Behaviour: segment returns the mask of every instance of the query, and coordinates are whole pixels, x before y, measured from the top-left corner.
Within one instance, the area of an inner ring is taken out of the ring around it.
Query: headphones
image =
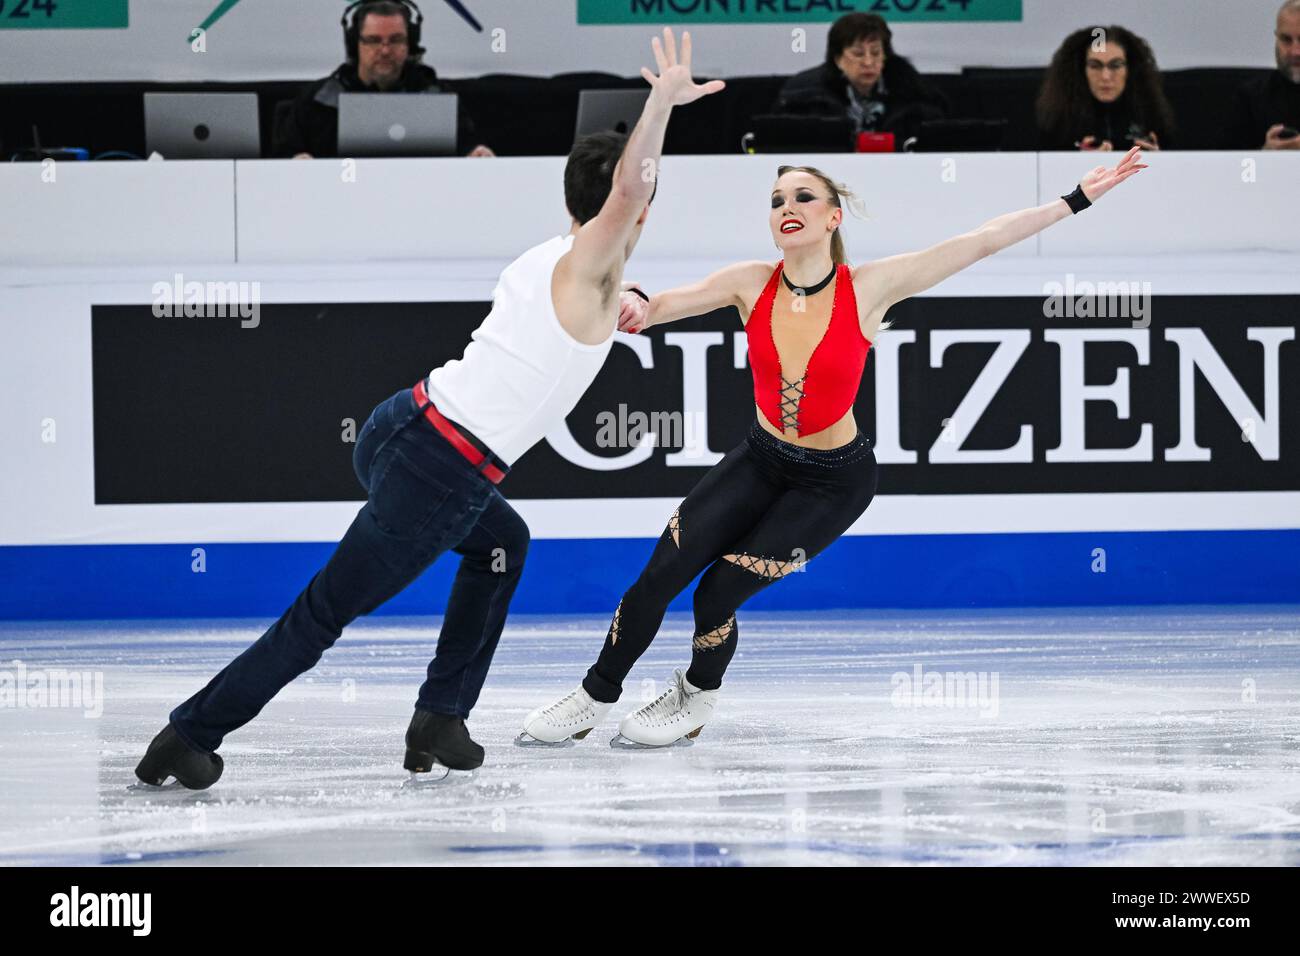
[[[359,58],[359,41],[361,25],[367,12],[364,8],[372,5],[378,0],[354,0],[344,10],[341,21],[344,32],[345,47],[348,60],[355,63]],[[409,53],[413,57],[417,57],[425,51],[420,45],[421,27],[423,20],[423,14],[413,0],[391,0],[403,8],[403,14],[407,25]]]

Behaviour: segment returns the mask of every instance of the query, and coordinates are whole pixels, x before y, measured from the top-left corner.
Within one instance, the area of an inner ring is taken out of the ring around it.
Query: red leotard
[[[841,419],[856,398],[871,342],[862,335],[849,265],[837,265],[831,318],[825,334],[813,351],[803,377],[797,380],[785,379],[772,332],[772,309],[783,265],[783,259],[777,266],[754,307],[746,326],[749,356],[754,382],[756,404],[772,425],[782,432],[788,427],[796,427],[799,437],[821,431]]]

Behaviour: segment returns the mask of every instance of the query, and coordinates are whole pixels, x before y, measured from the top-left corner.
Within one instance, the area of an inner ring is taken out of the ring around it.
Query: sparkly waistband
[[[872,442],[860,430],[849,443],[835,448],[822,450],[803,447],[780,439],[770,433],[755,420],[752,424],[747,439],[750,446],[760,452],[774,456],[787,463],[798,465],[807,465],[831,469],[850,465],[858,462],[872,454]]]

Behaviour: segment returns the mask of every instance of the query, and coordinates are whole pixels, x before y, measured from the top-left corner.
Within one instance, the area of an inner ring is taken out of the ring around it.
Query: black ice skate
[[[168,778],[174,778],[183,787],[193,790],[207,789],[217,782],[222,774],[224,765],[221,756],[192,747],[178,735],[170,723],[154,738],[134,773],[144,785],[160,788]]]
[[[406,752],[404,768],[416,774],[432,772],[435,765],[454,770],[474,770],[483,764],[485,750],[471,739],[463,719],[457,716],[432,713],[416,709],[406,734]]]

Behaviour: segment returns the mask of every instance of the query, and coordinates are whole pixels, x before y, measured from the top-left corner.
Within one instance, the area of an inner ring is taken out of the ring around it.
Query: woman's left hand
[[[1146,164],[1141,163],[1141,147],[1134,145],[1113,168],[1098,166],[1084,176],[1079,182],[1085,196],[1090,202],[1094,202],[1116,185],[1143,169],[1147,168]]]
[[[644,298],[628,290],[641,287],[635,282],[623,282],[620,300],[620,310],[618,326],[618,331],[637,333],[645,329],[649,311],[649,304]]]
[[[1155,131],[1148,131],[1146,138],[1136,138],[1132,141],[1142,149],[1153,150],[1159,150],[1158,138]]]

